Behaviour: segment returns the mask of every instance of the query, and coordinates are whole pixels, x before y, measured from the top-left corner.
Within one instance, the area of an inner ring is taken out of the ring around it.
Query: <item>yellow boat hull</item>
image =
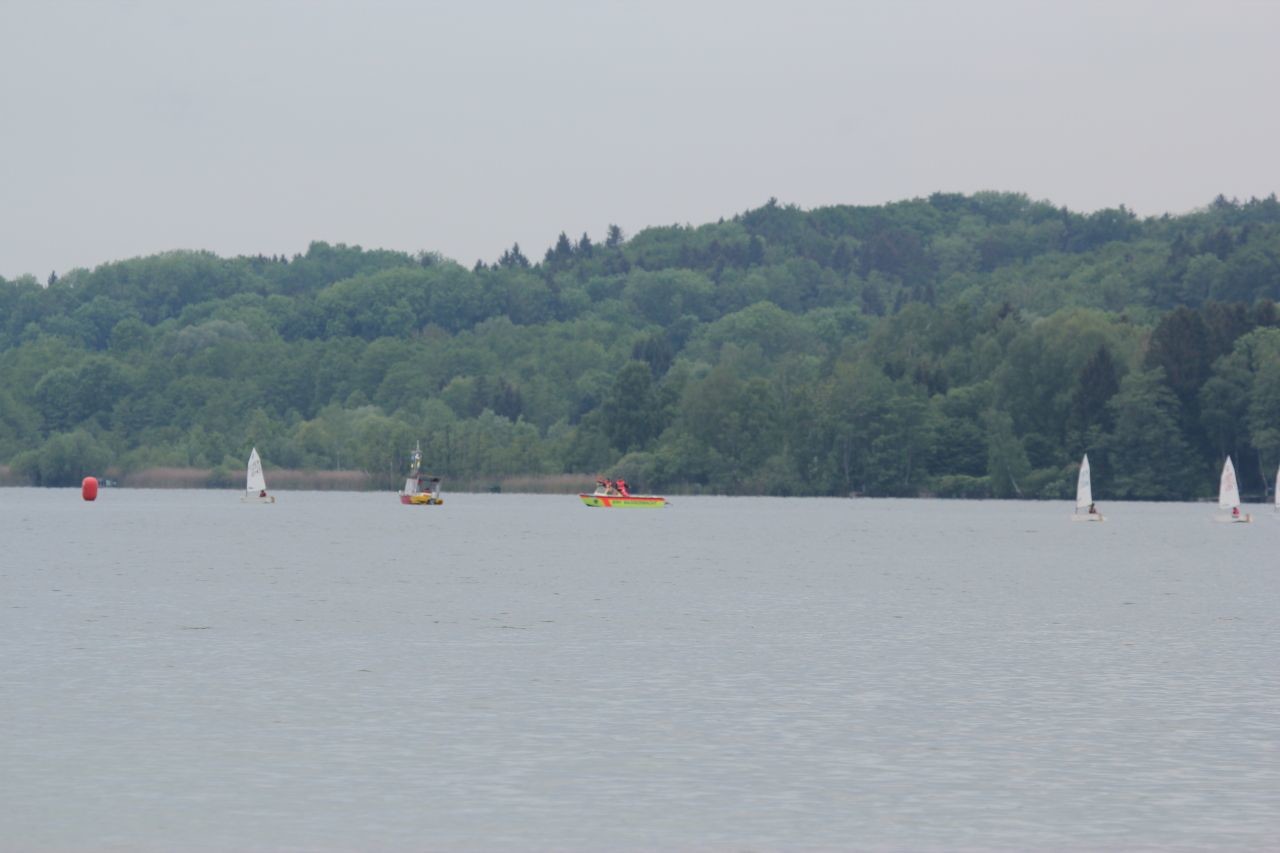
[[[666,505],[665,497],[655,496],[628,496],[585,494],[579,494],[579,498],[587,506],[592,507],[615,508],[660,508]]]
[[[443,498],[434,498],[428,493],[408,495],[402,493],[400,496],[401,503],[408,505],[441,505],[444,503]]]

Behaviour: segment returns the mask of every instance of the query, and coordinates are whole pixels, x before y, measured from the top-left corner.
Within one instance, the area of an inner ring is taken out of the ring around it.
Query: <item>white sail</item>
[[[1091,488],[1091,483],[1090,468],[1087,453],[1083,457],[1079,472],[1077,486],[1076,505],[1077,509],[1084,509],[1089,507],[1093,502]]]
[[[1240,497],[1234,467],[1230,457],[1227,457],[1221,474],[1218,505],[1221,509],[1230,510],[1240,506]]]
[[[265,480],[260,459],[255,447],[251,452],[247,467],[246,495],[258,495],[266,490]]]

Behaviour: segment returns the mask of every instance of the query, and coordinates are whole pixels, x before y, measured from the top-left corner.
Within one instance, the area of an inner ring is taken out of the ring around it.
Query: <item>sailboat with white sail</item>
[[[275,497],[267,493],[261,461],[255,446],[251,452],[247,466],[245,493],[241,497],[241,502],[267,504],[275,502]]]
[[[1219,498],[1218,502],[1219,508],[1225,511],[1224,515],[1216,516],[1214,520],[1231,523],[1247,523],[1252,520],[1250,514],[1241,512],[1239,491],[1234,466],[1229,455],[1225,461],[1220,478]]]
[[[1105,520],[1101,513],[1097,509],[1092,498],[1090,467],[1087,452],[1082,458],[1077,481],[1076,508],[1072,517],[1072,521],[1095,522],[1101,522]]]

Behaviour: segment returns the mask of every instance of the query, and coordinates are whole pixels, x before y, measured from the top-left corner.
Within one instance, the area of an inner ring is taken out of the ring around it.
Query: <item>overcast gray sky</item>
[[[0,276],[38,275],[173,249],[207,249],[222,255],[301,253],[312,239],[441,254],[467,264],[495,259],[514,242],[538,259],[561,231],[601,239],[609,222],[631,234],[645,226],[713,221],[777,199],[806,208],[835,204],[876,204],[946,191],[1007,190],[1084,211],[1124,204],[1144,215],[1192,210],[1217,196],[1262,197],[1280,189],[1280,3],[1244,0],[1059,2],[666,2],[437,2],[260,0],[91,2],[0,0]]]

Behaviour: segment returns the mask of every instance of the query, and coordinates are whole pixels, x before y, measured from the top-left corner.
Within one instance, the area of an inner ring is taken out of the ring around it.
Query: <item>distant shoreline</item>
[[[243,486],[243,473],[210,468],[154,467],[127,473],[111,468],[96,476],[110,488],[175,489],[235,489]],[[461,493],[497,493],[576,494],[594,488],[594,475],[561,474],[557,475],[516,475],[488,478],[444,479],[445,490]],[[360,470],[322,471],[299,469],[267,469],[265,473],[270,491],[326,491],[371,492],[394,491],[398,486],[379,485],[376,478]],[[37,487],[7,466],[0,466],[0,487]]]
[[[105,488],[138,489],[240,489],[243,483],[243,472],[228,473],[225,469],[158,467],[126,473],[110,468],[98,477]],[[576,474],[547,474],[443,479],[444,491],[459,494],[484,494],[489,493],[573,495],[592,491],[596,475]],[[321,471],[298,469],[268,469],[266,473],[270,492],[304,491],[395,492],[400,484],[379,486],[374,477],[359,470]],[[923,492],[917,495],[892,498],[904,500],[1013,500],[1018,501],[1065,500],[1069,498],[1023,498],[1001,499],[979,496],[946,496]],[[1201,495],[1157,500],[1099,500],[1100,505],[1110,503],[1208,503],[1216,500],[1214,496]],[[6,466],[0,466],[0,488],[11,487],[40,488]],[[716,495],[686,483],[651,491],[656,494],[684,496]],[[1275,500],[1272,494],[1242,494],[1244,504],[1269,506]],[[792,495],[797,498],[830,497],[860,498],[869,496],[855,493],[841,496]],[[736,497],[764,496],[743,494]]]

